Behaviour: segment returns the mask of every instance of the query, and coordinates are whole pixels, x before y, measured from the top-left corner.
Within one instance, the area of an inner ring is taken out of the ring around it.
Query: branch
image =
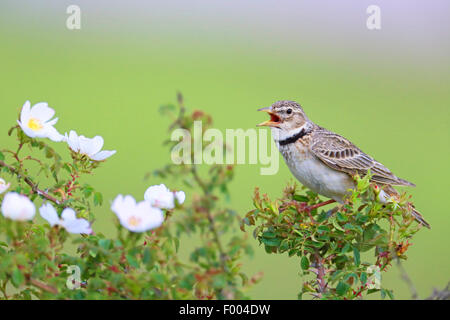
[[[450,298],[450,282],[449,282],[446,287],[441,291],[434,289],[433,292],[426,300],[449,300]]]
[[[317,274],[316,272],[317,278],[317,282],[319,286],[319,293],[321,294],[325,293],[327,285],[327,283],[325,281],[324,277],[326,274],[325,268],[323,264],[324,264],[324,259],[319,255],[317,251],[316,250],[315,257],[317,266]]]
[[[29,279],[30,284],[31,284],[36,287],[37,287],[42,290],[56,295],[57,293],[58,295],[58,290],[54,287],[39,281],[35,279]]]
[[[221,263],[223,270],[227,270],[226,264],[225,262],[228,258],[226,253],[225,252],[221,243],[219,235],[214,222],[213,217],[210,212],[209,210],[206,210],[207,217],[209,224],[210,231],[212,232],[214,239],[219,251],[221,259]],[[192,167],[191,171],[193,175],[195,180],[204,192],[205,196],[209,196],[210,193],[207,186],[206,185],[203,181],[198,174],[197,169],[195,165],[192,165]]]
[[[180,108],[180,111],[178,116],[174,123],[172,123],[169,127],[169,131],[173,130],[176,127],[174,126],[178,126],[182,128],[185,128],[182,123],[182,120],[184,116],[186,109],[184,105],[184,100],[182,94],[179,92],[177,92],[177,101]]]
[[[0,166],[8,168],[9,170],[19,178],[21,178],[33,189],[31,190],[46,199],[53,202],[58,205],[61,205],[61,201],[52,196],[40,189],[39,189],[37,185],[33,183],[33,181],[28,177],[22,174],[18,170],[11,166],[0,160]]]
[[[400,269],[401,277],[408,285],[409,286],[412,298],[412,299],[417,300],[418,298],[418,294],[416,289],[413,283],[402,264],[399,258],[397,257],[396,259],[398,268]]]

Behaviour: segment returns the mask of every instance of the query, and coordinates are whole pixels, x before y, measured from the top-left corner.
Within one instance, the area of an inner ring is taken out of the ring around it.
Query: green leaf
[[[86,198],[89,198],[93,192],[94,190],[91,186],[87,185],[84,185],[83,189],[83,193]]]
[[[94,259],[97,255],[97,250],[93,249],[89,250],[89,255],[93,257]]]
[[[151,252],[149,248],[146,248],[145,247],[144,252],[142,260],[144,264],[148,264],[150,263],[152,259],[151,260],[152,256],[151,258]]]
[[[178,252],[180,244],[180,242],[179,238],[175,237],[172,239],[175,246],[175,251]]]
[[[386,290],[386,292],[390,299],[393,300],[395,299],[394,295],[392,290]]]
[[[348,221],[348,218],[340,212],[337,212],[336,216],[338,221],[340,222],[344,222]]]
[[[363,230],[360,226],[349,223],[346,223],[343,227],[348,230],[352,230],[357,231],[357,232],[362,234],[364,230]]]
[[[388,299],[394,300],[395,298],[394,299],[393,291],[391,290],[385,289],[381,289],[380,293],[381,295],[381,299],[385,299],[386,297],[386,296],[390,298]]]
[[[336,271],[332,273],[331,278],[331,282],[335,282],[342,273],[344,271],[340,270],[336,270]]]
[[[303,195],[294,195],[293,198],[293,200],[300,202],[307,202],[309,201],[308,197],[307,197]]]
[[[262,237],[265,238],[274,238],[276,237],[276,233],[270,231],[266,231],[262,233]]]
[[[309,264],[310,266],[308,258],[306,256],[302,256],[301,261],[301,268],[304,270],[308,270],[309,268]]]
[[[307,246],[311,246],[316,248],[320,248],[326,244],[322,242],[320,242],[307,240],[306,242],[305,240],[305,245]]]
[[[328,213],[324,211],[322,211],[318,216],[316,219],[316,222],[320,223],[324,221],[328,218]]]
[[[360,254],[359,250],[355,247],[353,247],[354,262],[356,266],[359,266],[360,264]]]
[[[20,269],[16,268],[13,270],[12,277],[12,281],[13,285],[17,288],[24,283],[25,279],[25,278]]]
[[[267,246],[272,247],[278,247],[281,243],[281,239],[275,238],[271,239],[265,238],[261,238],[261,242]]]
[[[112,243],[111,240],[107,239],[100,239],[98,242],[100,247],[104,249],[104,250],[108,250],[110,247]]]
[[[221,289],[225,287],[227,282],[224,274],[219,274],[213,277],[213,284],[212,282],[213,287],[217,289]]]
[[[345,244],[341,250],[341,254],[344,254],[350,250],[351,245],[347,242],[346,244],[345,242]]]
[[[368,215],[364,215],[359,212],[356,217],[357,223],[359,224],[363,224],[367,222],[369,218],[369,216]]]
[[[4,160],[5,158],[2,152],[0,152],[0,160]]]
[[[319,226],[317,229],[319,233],[329,233],[330,231],[330,229],[326,226]]]
[[[345,295],[350,287],[348,284],[342,281],[340,281],[337,286],[336,289],[336,293],[340,296],[341,296]]]
[[[360,280],[361,284],[365,285],[367,281],[367,274],[366,272],[362,272],[360,276]]]
[[[70,166],[66,163],[65,163],[62,168],[68,172],[70,175],[72,172]]]
[[[282,241],[279,248],[281,252],[285,252],[285,251],[289,250],[289,241],[287,241],[286,239]],[[239,249],[242,247],[238,246]]]
[[[370,294],[375,293],[381,291],[378,289],[369,289],[367,292],[367,294]]]
[[[103,197],[101,193],[100,192],[96,192],[94,196],[94,205],[97,206],[101,206],[103,202]]]
[[[186,289],[187,290],[191,290],[193,287],[196,281],[195,276],[192,274],[188,274],[185,278],[180,281],[180,288]]]
[[[376,237],[377,233],[380,231],[380,227],[376,224],[374,223],[372,224],[368,224],[370,225],[366,226],[364,231],[363,236],[364,241],[369,241]]]
[[[345,231],[346,230],[341,227],[336,219],[336,218],[333,217],[329,219],[335,228],[340,231],[345,232]]]
[[[132,254],[127,254],[126,257],[127,260],[130,265],[135,268],[139,268],[139,263],[135,257],[136,256],[130,255]]]

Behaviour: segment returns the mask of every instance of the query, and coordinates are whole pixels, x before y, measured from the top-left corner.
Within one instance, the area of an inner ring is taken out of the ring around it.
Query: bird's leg
[[[326,205],[336,202],[335,200],[331,199],[330,200],[316,204],[311,206],[307,206],[304,210],[309,216],[311,220],[311,222],[316,223],[315,219],[312,217],[311,212],[313,210]]]
[[[330,199],[330,200],[316,204],[308,207],[307,210],[313,210],[326,205],[336,202],[336,200],[332,199]]]
[[[296,206],[298,212],[306,212],[308,215],[311,221],[311,223],[316,223],[315,219],[312,217],[311,212],[310,206],[306,205],[308,204],[304,202],[301,203],[300,202],[298,206]]]

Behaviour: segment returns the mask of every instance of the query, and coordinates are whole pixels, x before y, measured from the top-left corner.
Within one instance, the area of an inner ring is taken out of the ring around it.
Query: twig
[[[409,286],[412,298],[412,299],[417,300],[418,298],[417,290],[416,289],[413,283],[402,264],[399,258],[397,257],[396,259],[398,268],[400,269],[401,277],[408,285]]]
[[[55,203],[58,205],[61,205],[61,201],[50,195],[37,187],[37,185],[33,183],[33,181],[28,177],[19,172],[18,170],[11,166],[0,160],[0,166],[8,168],[10,171],[18,177],[23,179],[32,189],[32,191],[45,198],[46,199]]]
[[[42,290],[56,295],[57,293],[58,295],[58,290],[54,287],[39,281],[35,279],[29,279],[30,284],[41,289]]]
[[[177,92],[177,101],[180,109],[179,114],[177,118],[174,123],[171,124],[169,128],[169,131],[173,130],[174,127],[178,125],[179,126],[182,128],[184,128],[184,126],[182,124],[182,120],[184,116],[186,109],[184,105],[184,100],[182,94],[179,92]]]
[[[219,235],[214,222],[213,217],[211,214],[209,210],[206,210],[207,217],[209,224],[210,231],[213,233],[214,240],[218,248],[220,254],[222,267],[225,271],[227,269],[226,265],[227,255],[225,252],[221,243]],[[210,193],[206,185],[203,181],[198,174],[197,169],[195,165],[192,165],[192,167],[191,171],[193,175],[194,179],[201,188],[206,196],[209,196]]]
[[[425,300],[450,300],[450,281],[442,291],[436,290],[438,289],[433,289],[433,293]]]

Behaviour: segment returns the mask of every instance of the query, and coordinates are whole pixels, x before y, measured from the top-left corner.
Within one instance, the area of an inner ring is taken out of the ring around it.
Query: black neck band
[[[302,138],[306,135],[309,134],[303,127],[301,131],[296,134],[284,140],[280,140],[279,142],[280,146],[284,146],[289,144],[294,143],[298,140]]]

